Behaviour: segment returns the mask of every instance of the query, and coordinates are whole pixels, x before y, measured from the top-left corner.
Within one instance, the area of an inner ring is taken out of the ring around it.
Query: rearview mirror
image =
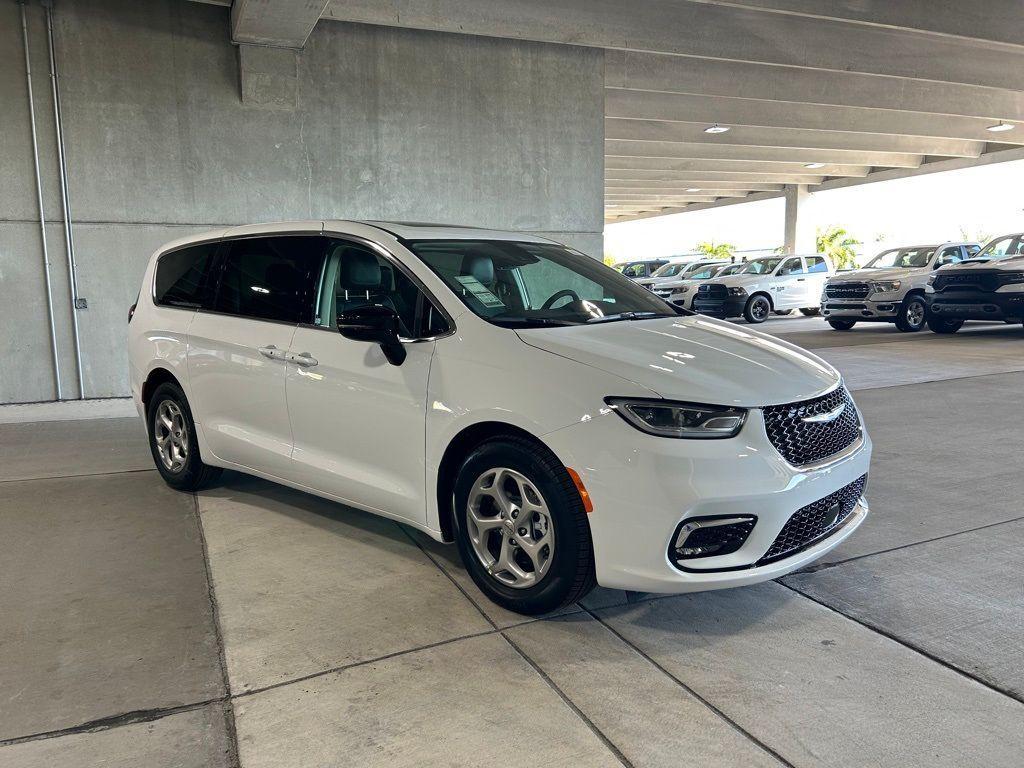
[[[398,316],[394,310],[380,305],[369,305],[340,313],[337,317],[338,330],[342,336],[354,340],[378,343],[388,361],[394,365],[401,365],[406,357],[406,351],[399,338],[399,330],[400,324]]]

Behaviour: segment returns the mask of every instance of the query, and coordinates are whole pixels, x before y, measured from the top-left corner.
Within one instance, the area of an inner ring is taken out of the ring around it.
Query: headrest
[[[339,282],[342,287],[348,289],[363,289],[378,288],[381,283],[381,269],[377,258],[372,254],[357,248],[350,248],[345,250],[341,256]]]
[[[494,267],[492,259],[490,257],[479,255],[471,255],[464,258],[462,270],[464,274],[469,274],[481,283],[485,285],[490,285],[494,280]]]

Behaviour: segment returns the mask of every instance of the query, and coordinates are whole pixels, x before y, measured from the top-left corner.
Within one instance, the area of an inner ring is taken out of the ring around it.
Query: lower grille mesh
[[[867,481],[866,474],[833,493],[800,509],[790,517],[769,549],[756,565],[763,565],[790,556],[812,545],[840,527],[850,515],[863,492]]]

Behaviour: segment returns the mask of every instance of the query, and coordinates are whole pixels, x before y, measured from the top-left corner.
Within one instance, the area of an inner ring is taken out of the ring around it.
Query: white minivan
[[[170,486],[191,492],[213,481],[222,467],[253,474],[400,521],[442,541],[456,541],[469,574],[489,599],[523,614],[545,613],[580,598],[596,585],[666,593],[739,586],[778,577],[818,558],[854,532],[869,511],[863,496],[872,448],[860,415],[834,367],[787,342],[676,308],[598,261],[540,236],[457,227],[375,222],[314,221],[222,229],[170,243],[153,254],[128,323],[132,395],[147,424],[155,466]]]

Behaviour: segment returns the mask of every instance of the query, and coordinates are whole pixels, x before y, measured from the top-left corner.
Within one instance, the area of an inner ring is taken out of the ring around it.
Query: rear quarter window
[[[219,242],[211,242],[179,249],[160,256],[157,263],[154,288],[154,300],[157,305],[186,308],[209,308],[212,300],[214,256]]]

